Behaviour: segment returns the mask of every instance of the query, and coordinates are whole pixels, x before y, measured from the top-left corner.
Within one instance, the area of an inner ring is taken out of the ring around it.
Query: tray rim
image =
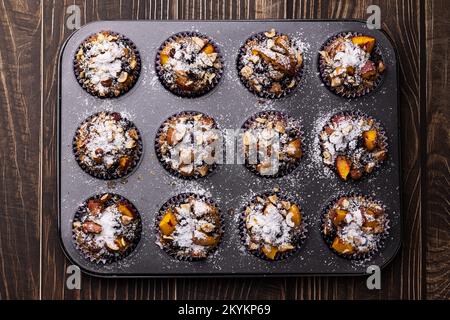
[[[90,270],[78,264],[68,252],[62,239],[61,220],[61,168],[60,164],[61,160],[61,113],[60,109],[61,105],[61,70],[63,55],[66,47],[71,38],[82,29],[94,24],[130,22],[136,23],[161,22],[171,23],[175,22],[186,23],[193,23],[198,22],[205,23],[228,22],[246,22],[250,23],[255,22],[272,22],[276,23],[285,22],[357,22],[366,25],[366,21],[359,19],[264,19],[226,20],[222,19],[218,20],[202,20],[198,19],[188,20],[184,19],[176,20],[164,20],[160,19],[156,20],[134,20],[124,19],[122,20],[105,20],[91,21],[83,25],[78,29],[71,33],[59,48],[58,57],[58,70],[56,116],[57,117],[56,130],[56,161],[57,211],[58,236],[59,244],[65,256],[71,264],[77,266],[83,273],[94,277],[108,279],[120,278],[125,279],[148,278],[150,279],[157,278],[165,279],[170,278],[255,278],[308,277],[312,276],[317,277],[327,276],[338,277],[362,277],[370,275],[364,272],[344,273],[337,272],[333,273],[294,273],[290,272],[284,273],[226,273],[222,274],[214,273],[184,273],[164,275],[165,274],[150,274],[146,273],[140,274],[102,273]],[[392,255],[379,266],[380,270],[383,270],[397,257],[403,242],[403,222],[404,218],[402,161],[401,116],[399,88],[399,54],[394,42],[389,34],[382,28],[376,30],[382,33],[392,46],[395,58],[396,64],[395,70],[397,83],[397,95],[396,99],[398,150],[399,168],[398,172],[399,186],[399,233],[400,235],[398,239],[394,239],[395,243],[395,248]]]

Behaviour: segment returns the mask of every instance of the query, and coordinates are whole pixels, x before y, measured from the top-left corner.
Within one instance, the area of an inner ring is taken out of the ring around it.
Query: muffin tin
[[[398,87],[397,62],[395,50],[386,34],[379,30],[368,30],[364,22],[354,21],[287,21],[103,21],[88,24],[73,34],[63,46],[60,56],[58,123],[58,216],[61,245],[68,258],[85,272],[93,275],[107,277],[248,276],[303,275],[362,275],[369,265],[385,266],[395,255],[401,243],[401,222]],[[161,124],[167,117],[181,111],[197,111],[206,113],[214,118],[221,129],[239,129],[246,119],[259,112],[270,110],[282,111],[299,120],[305,136],[304,154],[298,167],[286,176],[271,179],[260,177],[251,172],[242,164],[222,164],[208,177],[194,180],[182,180],[168,173],[159,162],[155,153],[154,139]],[[84,258],[75,247],[72,240],[72,223],[75,212],[84,199],[106,192],[115,193],[130,199],[142,217],[142,233],[140,242],[132,253],[120,261],[104,265],[98,265]],[[389,144],[388,159],[376,173],[358,182],[343,182],[333,173],[326,169],[321,160],[318,134],[330,116],[341,111],[361,111],[380,121],[386,132]],[[139,128],[143,143],[143,153],[139,166],[127,178],[110,181],[106,181],[89,176],[78,166],[72,151],[72,140],[77,127],[85,118],[99,111],[116,111],[124,114]],[[184,192],[193,192],[211,197],[221,210],[224,221],[224,236],[216,252],[203,261],[180,261],[170,256],[156,245],[155,219],[161,206],[171,197]],[[308,224],[308,234],[300,249],[291,256],[280,261],[266,261],[247,252],[241,242],[239,231],[239,215],[243,207],[255,194],[270,191],[276,188],[297,199]],[[243,43],[252,35],[272,28],[300,40],[304,49],[304,64],[302,78],[297,88],[281,99],[265,100],[248,91],[242,84],[236,71],[236,58]],[[379,200],[386,206],[390,221],[390,232],[381,251],[371,261],[352,261],[338,256],[330,249],[322,238],[320,229],[323,210],[340,194],[362,193]],[[135,86],[127,93],[117,98],[101,99],[90,95],[78,84],[73,71],[73,57],[79,45],[86,37],[102,30],[118,32],[130,38],[139,50],[141,58],[141,74]],[[206,95],[192,99],[178,97],[165,89],[159,80],[154,66],[158,48],[169,36],[184,31],[196,31],[210,36],[218,45],[225,64],[222,77],[218,85]],[[318,52],[323,44],[335,34],[346,31],[359,32],[376,37],[387,68],[380,86],[368,95],[351,100],[336,95],[323,85],[318,70]]]

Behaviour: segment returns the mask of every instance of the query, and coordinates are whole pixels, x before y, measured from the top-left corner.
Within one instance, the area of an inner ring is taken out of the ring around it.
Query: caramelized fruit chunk
[[[169,127],[167,133],[167,143],[171,146],[175,145],[177,141],[175,137],[175,128],[171,127]]]
[[[161,65],[163,65],[167,63],[169,59],[171,48],[171,46],[170,45],[166,45],[161,52],[160,57],[160,61]]]
[[[208,43],[203,47],[204,48],[200,51],[203,52],[206,54],[210,54],[215,52],[214,46],[212,44]]]
[[[287,75],[291,76],[295,75],[296,69],[296,64],[292,65],[289,57],[279,54],[275,53],[275,52],[265,48],[256,47],[252,50],[253,54],[259,55],[267,64],[271,64],[275,69],[280,71]]]
[[[367,150],[370,151],[374,150],[377,144],[377,139],[378,135],[377,130],[367,130],[369,131],[364,131],[363,134],[364,145]]]
[[[125,249],[127,246],[128,245],[126,239],[124,237],[120,237],[115,240],[115,244],[121,249]]]
[[[363,79],[369,79],[374,76],[375,76],[377,72],[376,69],[375,65],[372,61],[368,60],[361,69],[361,75]]]
[[[339,176],[342,180],[347,181],[351,166],[351,161],[345,156],[340,156],[342,155],[336,157],[336,168]]]
[[[345,210],[340,209],[336,209],[334,212],[333,224],[336,226],[338,226],[345,218],[347,214],[347,211]]]
[[[374,229],[379,227],[380,225],[380,224],[377,220],[374,220],[370,221],[365,221],[363,224],[364,227],[372,228]]]
[[[288,212],[292,214],[292,219],[291,219],[295,226],[299,226],[301,222],[301,214],[298,206],[294,204],[289,208]]]
[[[176,73],[176,77],[175,81],[178,86],[182,89],[185,90],[191,90],[194,83],[192,80],[190,80],[186,72],[184,71],[177,71]]]
[[[159,224],[159,227],[163,235],[169,236],[174,230],[176,226],[177,222],[177,220],[171,209],[168,209],[161,220]]]
[[[217,243],[218,239],[217,237],[210,236],[205,234],[204,236],[200,238],[195,237],[194,236],[192,240],[194,244],[195,244],[203,246],[213,246]]]
[[[125,170],[130,166],[131,162],[131,158],[128,156],[124,156],[119,159],[119,165],[120,169],[124,171]]]
[[[341,254],[352,254],[354,251],[354,249],[352,245],[343,241],[343,240],[338,237],[336,237],[333,242],[332,244],[332,248],[337,252]]]
[[[353,180],[357,180],[361,179],[362,175],[362,173],[361,169],[353,167],[352,166],[350,173],[350,175]]]
[[[103,208],[102,203],[98,200],[92,199],[88,201],[88,208],[91,214],[95,215],[99,214],[102,210]]]
[[[368,36],[356,36],[352,38],[353,45],[354,44],[360,46],[363,50],[369,53],[371,53],[375,45],[375,38]]]
[[[129,217],[132,218],[134,217],[133,210],[129,207],[127,203],[123,202],[120,202],[117,207],[119,211],[121,214]]]
[[[264,245],[262,248],[262,252],[264,253],[266,257],[272,260],[274,260],[277,252],[278,252],[277,248],[272,246],[268,246]]]
[[[102,231],[102,226],[92,221],[87,221],[83,223],[82,228],[84,233],[91,233],[100,234]]]
[[[291,156],[297,159],[301,158],[302,154],[301,145],[300,139],[296,139],[290,142],[289,143],[287,149],[287,153]]]

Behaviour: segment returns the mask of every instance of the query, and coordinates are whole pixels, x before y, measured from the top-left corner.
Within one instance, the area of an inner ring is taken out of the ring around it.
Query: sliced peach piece
[[[202,49],[201,52],[202,52],[206,54],[210,54],[215,52],[215,48],[214,47],[211,43],[207,43]]]
[[[263,246],[262,248],[262,252],[264,253],[266,257],[272,260],[274,260],[277,252],[278,252],[277,248],[273,246]]]
[[[342,221],[344,221],[345,218],[347,214],[347,211],[345,210],[340,209],[336,209],[334,213],[333,223],[335,226],[339,226]]]
[[[345,156],[344,156],[341,155],[336,158],[336,169],[340,178],[345,181],[347,181],[349,173],[350,173],[351,166],[351,162],[350,159]]]
[[[295,204],[292,204],[288,211],[292,214],[292,218],[291,219],[295,226],[299,226],[301,222],[301,215],[299,207]]]
[[[167,63],[169,59],[171,48],[171,46],[170,45],[166,45],[161,52],[160,57],[160,61],[161,65],[163,65]]]
[[[374,150],[377,144],[377,140],[378,134],[377,130],[371,129],[373,130],[364,131],[363,133],[364,145],[367,150],[370,151]]]
[[[118,210],[121,214],[129,217],[132,218],[134,217],[133,211],[129,206],[127,203],[121,202],[123,203],[119,203],[117,207]]]
[[[337,237],[336,237],[333,242],[332,244],[332,248],[337,252],[341,254],[351,254],[354,252],[354,248],[351,244],[344,242],[341,238]]]
[[[159,227],[163,235],[169,236],[175,229],[177,222],[177,220],[171,209],[168,209],[161,220],[159,224]]]
[[[360,46],[363,50],[369,53],[371,53],[375,45],[376,39],[372,37],[368,36],[356,36],[352,38],[353,45],[354,44]]]

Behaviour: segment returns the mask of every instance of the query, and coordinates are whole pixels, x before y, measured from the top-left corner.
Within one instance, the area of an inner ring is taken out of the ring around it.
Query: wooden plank
[[[220,299],[242,298],[261,299],[296,299],[357,298],[361,299],[384,298],[423,298],[423,270],[421,198],[421,177],[419,152],[420,104],[419,35],[421,9],[417,0],[381,1],[357,1],[265,0],[209,1],[205,0],[139,1],[122,2],[112,1],[55,1],[43,7],[45,69],[43,90],[45,97],[44,128],[44,180],[45,190],[43,202],[44,212],[43,298],[89,298],[94,299],[117,298],[142,299],[164,299],[168,298],[187,299],[215,298]],[[306,277],[302,278],[226,279],[107,280],[83,276],[82,291],[69,291],[64,288],[66,261],[58,245],[56,221],[55,174],[55,157],[56,59],[59,46],[70,33],[65,27],[64,14],[66,6],[74,3],[81,6],[83,14],[82,23],[103,19],[254,19],[277,18],[366,18],[365,8],[370,4],[377,4],[381,7],[383,27],[393,38],[399,52],[400,60],[401,111],[403,131],[403,153],[404,239],[403,249],[393,262],[383,272],[382,291],[369,291],[365,286],[365,279],[358,277]]]
[[[449,231],[450,219],[449,205],[450,193],[450,173],[449,169],[450,149],[450,109],[448,104],[450,100],[448,75],[450,71],[449,64],[449,45],[450,17],[447,1],[426,1],[426,45],[427,49],[426,60],[427,75],[426,90],[427,97],[426,102],[427,137],[426,190],[426,210],[427,214],[426,225],[426,260],[427,282],[427,299],[450,299],[450,235]]]
[[[0,1],[0,164],[0,299],[34,299],[39,297],[39,214],[37,206],[39,189],[39,139],[40,125],[38,120],[40,112],[40,93],[39,89],[40,77],[40,27],[41,19],[39,1],[31,1],[26,3],[14,1]]]

